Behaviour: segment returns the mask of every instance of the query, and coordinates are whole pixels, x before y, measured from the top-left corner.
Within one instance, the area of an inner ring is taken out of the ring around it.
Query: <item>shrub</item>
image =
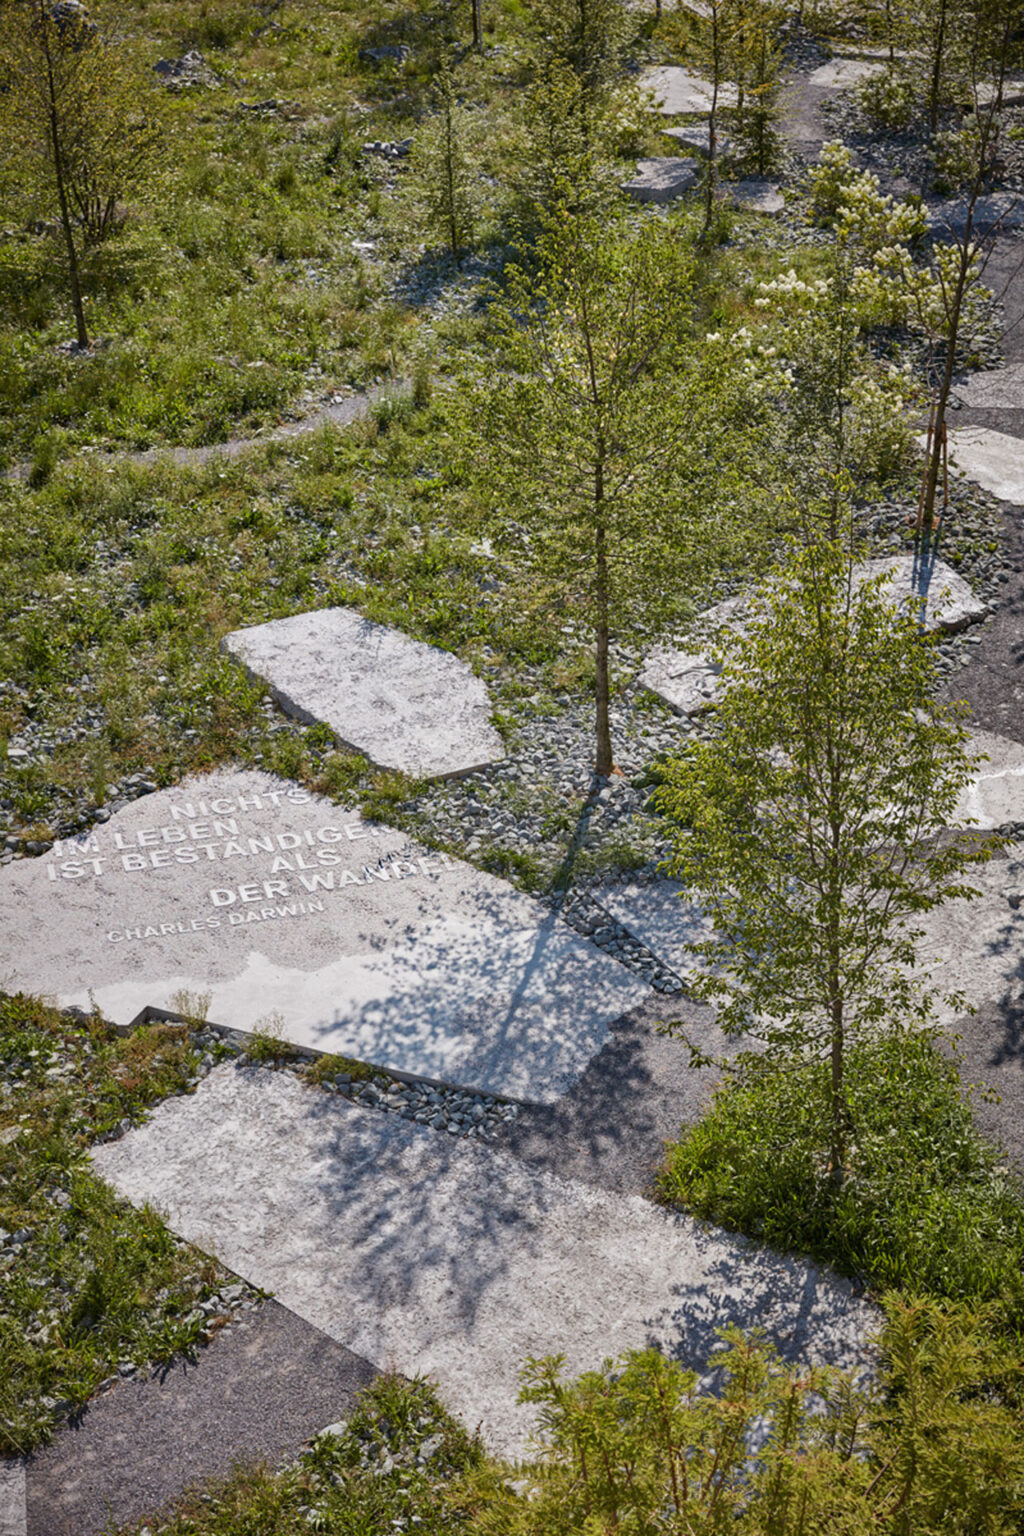
[[[883,71],[864,80],[859,87],[858,98],[862,111],[871,119],[886,128],[896,130],[906,127],[910,122],[917,103],[918,89],[914,78],[903,68],[890,64]]]
[[[913,1289],[943,1297],[998,1303],[1005,1321],[1024,1327],[1024,1197],[992,1148],[973,1127],[969,1099],[962,1096],[956,1064],[940,1051],[934,1032],[899,1032],[867,1039],[850,1051],[847,1093],[856,1134],[849,1151],[848,1176],[838,1188],[831,1184],[819,1149],[828,1144],[827,1070],[824,1062],[799,1058],[770,1062],[744,1056],[738,1075],[719,1089],[707,1115],[669,1150],[661,1177],[661,1194],[704,1217],[761,1238],[780,1248],[810,1253],[881,1288]]]

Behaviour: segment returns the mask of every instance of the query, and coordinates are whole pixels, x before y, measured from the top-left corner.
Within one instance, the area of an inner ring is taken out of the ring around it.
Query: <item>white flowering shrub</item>
[[[864,477],[884,482],[893,477],[909,459],[913,434],[907,410],[908,406],[919,398],[920,390],[908,367],[862,374],[853,380],[849,392],[849,442],[851,457]]]
[[[918,85],[904,67],[890,62],[883,71],[862,81],[857,92],[860,108],[870,119],[891,130],[897,130],[906,127],[913,117],[918,97]]]
[[[936,133],[934,144],[935,190],[942,192],[951,192],[971,182],[978,170],[983,153],[987,150],[987,158],[994,158],[991,139],[998,141],[998,130],[994,136],[987,132],[984,145],[976,118],[967,119],[959,128]]]

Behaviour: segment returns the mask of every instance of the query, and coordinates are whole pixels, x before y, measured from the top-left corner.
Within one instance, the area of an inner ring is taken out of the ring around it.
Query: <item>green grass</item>
[[[480,1444],[446,1413],[430,1385],[384,1375],[363,1393],[349,1419],[330,1434],[319,1436],[293,1467],[281,1472],[262,1466],[242,1468],[232,1478],[180,1499],[176,1513],[157,1526],[151,1518],[144,1523],[168,1536],[307,1536],[311,1530],[339,1536],[384,1536],[387,1532],[414,1531],[423,1536],[447,1536],[472,1526],[454,1491],[484,1460]],[[121,1529],[120,1536],[141,1532],[142,1522]]]
[[[876,1291],[895,1290],[997,1305],[1005,1324],[1024,1330],[1024,1190],[973,1125],[969,1098],[962,1096],[956,1063],[938,1048],[937,1037],[925,1034],[884,1035],[854,1047],[848,1059],[848,1095],[853,1126],[847,1178],[838,1192],[830,1182],[821,1150],[829,1145],[824,1065],[803,1060],[770,1061],[746,1057],[741,1075],[720,1087],[708,1112],[669,1149],[659,1183],[662,1197],[718,1224],[750,1234],[781,1250],[812,1254],[867,1282]]]
[[[41,1441],[126,1361],[138,1366],[167,1360],[196,1343],[209,1330],[210,1320],[198,1309],[225,1277],[214,1262],[173,1237],[155,1214],[123,1203],[90,1170],[86,1155],[89,1144],[142,1117],[148,1105],[187,1087],[197,1060],[187,1029],[164,1025],[144,1027],[123,1039],[96,1017],[68,1017],[32,998],[0,996],[0,1226],[8,1237],[0,1267],[0,1454],[22,1454]],[[27,1234],[15,1250],[8,1240],[18,1234]]]

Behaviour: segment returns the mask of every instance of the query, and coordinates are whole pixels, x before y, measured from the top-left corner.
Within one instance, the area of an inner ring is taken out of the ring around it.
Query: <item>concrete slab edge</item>
[[[0,1536],[27,1536],[27,1508],[25,1463],[19,1459],[0,1459]]]

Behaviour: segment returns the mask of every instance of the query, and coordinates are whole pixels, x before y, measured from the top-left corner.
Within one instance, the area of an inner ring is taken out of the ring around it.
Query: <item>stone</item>
[[[984,238],[993,234],[1014,232],[1024,228],[1024,198],[1013,193],[993,193],[975,200],[972,216],[972,237]],[[962,237],[965,232],[969,205],[967,200],[955,199],[938,204],[928,211],[929,230],[936,238]]]
[[[712,708],[717,701],[722,669],[720,665],[704,655],[675,649],[668,645],[655,647],[648,655],[639,677],[640,683],[656,694],[680,713],[693,716]]]
[[[1024,409],[1024,363],[1015,363],[1007,366],[975,373],[956,389],[961,404],[969,407],[985,409]]]
[[[46,857],[16,861],[0,870],[0,943],[6,987],[56,996],[59,1006],[99,1007],[114,1023],[127,1026],[155,1011],[177,1015],[203,1011],[194,999],[206,997],[209,1022],[248,1033],[262,1024],[296,1046],[343,1054],[408,1075],[531,1101],[554,1102],[604,1044],[611,1023],[647,997],[647,984],[581,938],[550,910],[498,878],[413,843],[405,834],[367,820],[293,784],[263,773],[226,771],[190,780],[129,804],[88,836],[57,843]]]
[[[948,433],[950,462],[965,476],[1001,500],[1018,505],[1024,505],[1024,440],[983,427],[962,427]],[[923,448],[925,440],[920,436],[917,441]]]
[[[778,184],[765,179],[748,178],[729,185],[727,189],[730,201],[740,208],[748,211],[770,214],[781,212],[785,206],[785,198]]]
[[[712,937],[710,921],[700,907],[685,899],[678,881],[667,879],[658,879],[651,881],[630,880],[610,882],[591,890],[590,894],[597,903],[646,947],[682,981],[703,969],[700,960],[691,954],[686,946]]]
[[[936,560],[929,569],[922,569],[911,555],[873,558],[854,566],[855,582],[884,577],[883,590],[900,606],[919,605],[923,594],[926,601],[924,625],[926,631],[956,632],[983,618],[988,611],[986,603],[975,595],[969,585],[944,562]],[[694,716],[715,705],[720,686],[721,668],[708,653],[662,645],[650,650],[638,680],[680,713]],[[729,631],[742,632],[745,600],[742,596],[731,598],[702,614],[695,627],[695,634],[710,639]]]
[[[411,55],[411,49],[406,45],[384,45],[360,48],[358,52],[358,60],[378,65],[392,63],[398,65],[404,64]]]
[[[658,109],[663,115],[672,116],[688,113],[705,114],[710,113],[713,88],[712,84],[680,66],[658,66],[646,72],[641,80],[641,85],[654,93]],[[736,106],[738,99],[735,85],[724,84],[719,87],[718,106],[730,108]]]
[[[1024,745],[992,733],[972,732],[971,749],[980,759],[975,777],[961,796],[956,809],[956,820],[971,821],[978,830],[989,830],[1024,825]]]
[[[883,72],[885,66],[878,60],[835,57],[807,74],[806,83],[817,88],[832,90],[844,90],[857,85]]]
[[[639,160],[635,177],[621,185],[621,190],[640,203],[665,204],[680,196],[696,184],[697,178],[697,164],[692,158],[661,157]]]
[[[160,60],[153,66],[162,83],[172,89],[178,89],[197,86],[211,86],[217,83],[218,77],[206,62],[202,54],[196,50],[191,50],[180,58],[172,60]]]
[[[289,1074],[223,1064],[190,1096],[160,1103],[144,1126],[94,1151],[95,1169],[129,1200],[154,1206],[177,1234],[202,1246],[215,1241],[219,1261],[372,1364],[436,1380],[443,1401],[500,1454],[520,1458],[536,1421],[532,1406],[517,1402],[520,1367],[528,1356],[563,1353],[570,1374],[599,1366],[605,1357],[652,1345],[702,1370],[722,1325],[762,1326],[788,1357],[854,1366],[872,1359],[867,1340],[880,1321],[879,1311],[832,1271],[723,1233],[634,1196],[616,1194],[527,1165],[512,1155],[311,1091]]]
[[[692,123],[664,128],[662,132],[680,144],[706,155],[709,153],[710,132],[709,125],[705,123]],[[716,155],[729,155],[733,142],[719,131],[716,135]]]
[[[491,721],[490,699],[485,684],[456,656],[364,618],[357,610],[338,607],[314,611],[229,633],[221,643],[252,676],[266,683],[274,699],[287,713],[306,723],[326,723],[342,743],[363,753],[378,765],[422,778],[462,775],[505,757],[502,741]]]
[[[1024,863],[996,856],[984,865],[973,868],[965,875],[966,883],[980,893],[977,897],[946,902],[931,912],[915,916],[914,925],[923,932],[916,945],[918,971],[944,994],[961,994],[967,1009],[1022,998],[1021,956],[1024,951],[1024,912],[1011,901],[1024,885]],[[937,1022],[945,1028],[967,1011],[960,1003],[949,1004],[940,998],[937,1004]]]
[[[0,1458],[0,1536],[27,1536],[25,1463],[20,1459]]]

